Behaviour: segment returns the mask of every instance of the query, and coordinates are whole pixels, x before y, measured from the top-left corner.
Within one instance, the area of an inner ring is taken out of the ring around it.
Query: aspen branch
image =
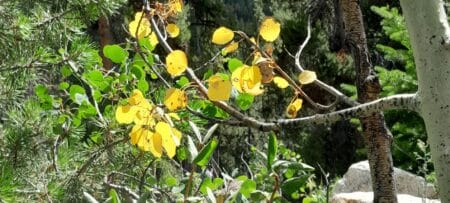
[[[364,117],[374,113],[389,110],[400,109],[404,109],[417,112],[419,108],[419,103],[417,98],[417,94],[400,94],[382,98],[366,103],[353,107],[325,114],[317,114],[310,116],[300,118],[288,119],[279,119],[276,123],[280,126],[286,126],[293,125],[297,126],[301,124],[311,123],[316,124],[328,124],[344,119],[352,118],[357,117]]]
[[[243,125],[262,131],[277,131],[281,129],[281,127],[288,126],[296,127],[301,124],[311,123],[322,124],[332,123],[342,119],[365,116],[372,113],[386,110],[401,109],[407,109],[413,111],[417,111],[419,102],[416,98],[416,94],[401,94],[383,98],[367,103],[357,105],[353,107],[325,114],[317,114],[310,116],[300,118],[288,119],[280,119],[276,121],[268,122],[255,119],[242,113],[226,103],[222,101],[210,101],[215,105],[223,110],[238,120],[242,122]],[[207,98],[207,89],[189,66],[186,69],[187,76],[196,84],[200,94]],[[150,20],[154,30],[161,44],[168,53],[172,52],[173,50],[163,38],[161,33],[153,16]]]

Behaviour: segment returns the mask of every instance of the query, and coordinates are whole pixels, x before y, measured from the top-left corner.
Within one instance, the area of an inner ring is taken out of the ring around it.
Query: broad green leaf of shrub
[[[239,108],[244,111],[249,109],[253,103],[254,101],[254,96],[251,95],[247,93],[242,93],[238,95],[236,99],[236,102]]]
[[[205,145],[194,160],[193,162],[199,166],[202,167],[206,166],[206,165],[209,161],[214,151],[218,144],[217,140],[216,139],[212,139],[206,146]]]
[[[239,192],[247,198],[249,198],[251,194],[255,189],[256,191],[256,182],[250,179],[247,179],[249,180],[245,180],[241,185],[241,187],[239,191]]]
[[[128,56],[128,52],[119,46],[117,45],[107,45],[103,48],[103,52],[105,56],[105,57],[109,58],[112,62],[117,63],[121,63],[125,62],[125,61]]]

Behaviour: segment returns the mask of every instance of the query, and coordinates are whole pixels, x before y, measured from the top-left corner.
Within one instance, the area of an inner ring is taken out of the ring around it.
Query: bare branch
[[[334,96],[335,96],[339,103],[340,100],[350,106],[357,106],[359,103],[355,101],[348,97],[338,90],[331,86],[319,80],[315,80],[314,84],[321,88],[325,90]],[[301,72],[305,71],[300,62],[300,57],[302,52],[308,43],[311,37],[311,22],[309,18],[308,17],[307,36],[303,43],[300,45],[298,50],[295,55],[295,65],[297,69]]]
[[[357,117],[363,117],[369,115],[373,113],[379,112],[387,110],[400,109],[405,109],[418,112],[419,106],[418,108],[419,103],[416,97],[416,94],[399,94],[379,99],[353,107],[325,114],[316,114],[312,116],[305,117],[292,119],[280,119],[277,121],[277,125],[282,126],[297,126],[301,124],[311,123],[318,124],[328,124],[344,119],[352,118]]]

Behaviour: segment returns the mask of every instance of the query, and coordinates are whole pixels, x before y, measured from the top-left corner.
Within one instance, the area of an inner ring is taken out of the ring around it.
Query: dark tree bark
[[[374,203],[383,202],[397,202],[395,184],[393,176],[393,165],[391,152],[392,136],[385,124],[383,114],[381,113],[375,113],[369,116],[359,118],[362,125],[364,140],[366,145],[371,173],[372,185],[374,193]],[[345,32],[345,43],[351,51],[356,72],[356,84],[359,103],[365,103],[377,99],[381,90],[380,84],[369,58],[369,54],[363,22],[361,10],[359,4],[359,0],[339,0]]]
[[[98,33],[100,40],[100,54],[102,58],[103,66],[104,68],[108,70],[112,68],[113,65],[111,60],[110,60],[103,55],[103,47],[109,44],[112,44],[114,40],[111,32],[111,28],[107,17],[105,16],[101,16],[98,21]]]

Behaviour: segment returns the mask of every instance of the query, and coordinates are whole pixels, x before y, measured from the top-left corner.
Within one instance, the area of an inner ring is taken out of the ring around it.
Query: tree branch
[[[313,83],[322,89],[323,89],[334,96],[335,96],[339,103],[340,100],[350,106],[355,106],[359,105],[359,103],[351,99],[333,87],[317,79]],[[311,37],[311,22],[309,18],[308,17],[307,36],[303,43],[300,45],[298,50],[295,55],[295,65],[297,69],[301,72],[305,71],[300,62],[300,56],[304,48],[305,48],[309,41]]]
[[[362,117],[367,116],[373,113],[388,110],[401,109],[405,109],[418,112],[419,107],[419,103],[416,94],[399,94],[379,99],[353,107],[325,114],[316,114],[312,116],[305,117],[292,119],[280,119],[277,121],[277,125],[282,126],[298,126],[301,124],[311,123],[318,124],[329,124],[340,120],[345,119],[356,117]]]

